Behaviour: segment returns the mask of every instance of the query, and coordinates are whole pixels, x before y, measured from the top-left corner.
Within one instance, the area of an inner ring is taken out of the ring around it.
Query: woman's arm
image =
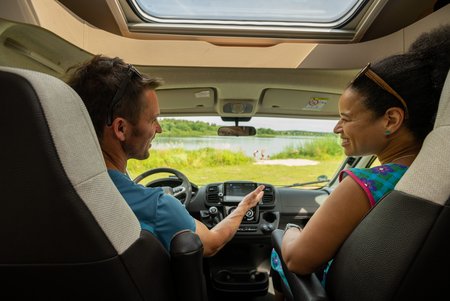
[[[370,206],[368,198],[362,188],[350,177],[346,177],[336,188],[311,218],[305,227],[302,231],[292,228],[286,231],[282,243],[282,257],[289,270],[298,274],[309,274],[315,271],[332,258],[338,249],[369,210]]]

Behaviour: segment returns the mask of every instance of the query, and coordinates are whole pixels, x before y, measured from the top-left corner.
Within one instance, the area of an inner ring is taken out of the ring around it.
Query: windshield
[[[332,178],[344,157],[338,136],[332,133],[336,120],[312,120],[285,118],[253,118],[248,122],[239,123],[239,125],[252,126],[256,128],[256,136],[217,136],[217,129],[223,125],[233,126],[234,123],[224,122],[218,117],[173,117],[160,119],[163,132],[153,140],[149,158],[143,161],[129,160],[128,170],[132,178],[149,169],[160,167],[167,167],[174,168],[182,172],[196,185],[201,186],[211,183],[235,180],[244,180],[283,186],[321,180],[319,184],[312,184],[313,188],[327,184],[322,180]]]

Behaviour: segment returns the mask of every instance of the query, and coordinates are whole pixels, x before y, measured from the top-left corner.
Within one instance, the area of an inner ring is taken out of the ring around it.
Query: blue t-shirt
[[[170,247],[170,242],[174,234],[182,230],[188,229],[194,232],[196,228],[194,220],[179,200],[172,196],[164,193],[161,188],[154,188],[146,187],[142,185],[134,183],[127,175],[115,170],[108,170],[108,174],[125,200],[131,208],[140,222],[141,228],[152,233],[161,241],[165,248],[169,251]]]

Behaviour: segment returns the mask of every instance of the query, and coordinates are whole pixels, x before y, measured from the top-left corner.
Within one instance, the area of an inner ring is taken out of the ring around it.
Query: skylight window
[[[365,2],[363,0],[245,0],[137,0],[131,0],[134,6],[141,16],[149,22],[166,23],[221,24],[239,24],[244,25],[248,24],[265,25],[288,25],[288,26],[309,24],[335,26],[344,22]]]

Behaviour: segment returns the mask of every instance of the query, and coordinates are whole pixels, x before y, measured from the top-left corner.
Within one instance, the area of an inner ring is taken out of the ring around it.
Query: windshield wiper
[[[288,188],[293,187],[295,187],[306,186],[314,184],[330,182],[330,178],[329,180],[328,177],[324,175],[322,175],[318,177],[316,181],[312,181],[300,183],[295,183],[288,185],[282,187]]]

